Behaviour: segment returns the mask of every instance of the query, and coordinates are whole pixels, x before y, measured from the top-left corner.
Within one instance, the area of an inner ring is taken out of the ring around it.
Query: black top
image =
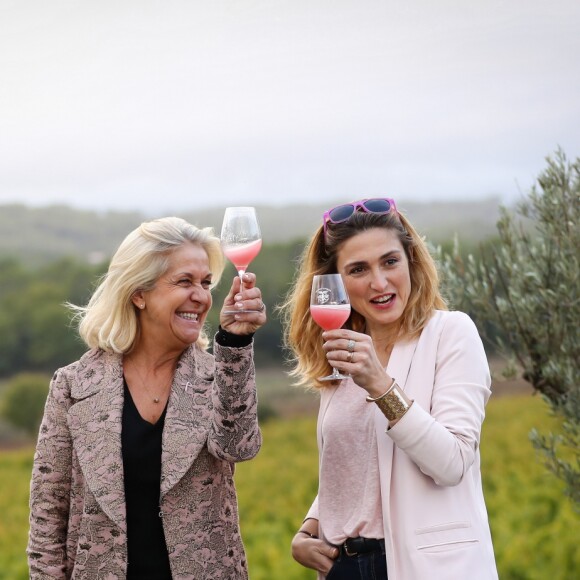
[[[167,548],[161,519],[159,515],[162,445],[162,436],[167,406],[157,422],[153,425],[141,417],[125,381],[124,390],[124,402],[122,422],[122,449],[126,503],[127,534],[128,544],[128,565],[127,580],[172,580]],[[227,332],[220,327],[216,335],[216,342],[224,346],[238,348],[247,346],[252,343],[253,334],[240,336]]]
[[[156,424],[152,424],[141,418],[125,382],[122,424],[122,449],[126,503],[127,534],[128,544],[128,567],[127,580],[172,580],[168,554],[163,530],[159,504],[160,491],[162,436],[167,406]]]
[[[239,335],[231,333],[223,329],[220,325],[216,334],[215,337],[216,342],[222,346],[237,348],[245,347],[251,344],[254,334],[254,333],[246,335]]]

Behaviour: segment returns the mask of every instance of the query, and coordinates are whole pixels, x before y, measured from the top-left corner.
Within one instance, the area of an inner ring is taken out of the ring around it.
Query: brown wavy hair
[[[320,387],[328,386],[328,383],[318,381],[317,377],[328,374],[330,368],[322,347],[321,329],[313,320],[309,311],[312,279],[314,275],[337,272],[337,255],[345,241],[369,229],[382,228],[394,231],[403,247],[409,263],[411,290],[408,302],[400,320],[399,339],[411,339],[419,335],[436,309],[446,310],[447,306],[439,290],[439,278],[435,263],[425,242],[401,212],[383,214],[369,213],[358,210],[346,221],[339,224],[328,223],[325,237],[322,224],[307,244],[299,261],[297,273],[287,297],[279,309],[282,315],[284,330],[284,343],[290,354],[291,371],[290,375],[297,378],[296,384]],[[360,332],[365,332],[365,319],[353,309],[345,327]]]

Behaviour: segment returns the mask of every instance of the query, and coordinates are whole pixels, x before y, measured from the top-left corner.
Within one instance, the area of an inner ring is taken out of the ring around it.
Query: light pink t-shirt
[[[342,381],[333,396],[322,421],[322,438],[323,442],[320,459],[318,506],[320,523],[327,541],[339,545],[349,537],[380,538],[384,537],[381,502],[377,444],[374,418],[375,406],[365,401],[366,391],[348,379]]]

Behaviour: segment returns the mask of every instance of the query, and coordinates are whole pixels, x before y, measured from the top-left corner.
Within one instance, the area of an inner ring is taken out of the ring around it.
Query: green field
[[[486,497],[501,580],[576,580],[580,567],[580,517],[562,495],[561,484],[545,471],[528,441],[527,434],[532,426],[549,428],[554,425],[543,402],[536,396],[493,397],[489,404],[482,442],[482,459]],[[236,476],[240,504],[242,532],[247,549],[252,580],[276,580],[313,579],[314,575],[298,566],[290,557],[290,541],[316,491],[316,463],[315,418],[294,416],[268,421],[263,426],[264,444],[258,458],[237,467]],[[27,501],[32,449],[0,452],[0,579],[12,580],[27,579],[25,549],[27,531]],[[274,407],[281,407],[291,401],[274,401]]]

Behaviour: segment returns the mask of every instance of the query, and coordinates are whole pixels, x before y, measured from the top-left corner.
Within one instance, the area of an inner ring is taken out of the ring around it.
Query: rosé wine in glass
[[[343,305],[342,304],[336,305],[330,304],[332,305],[310,305],[310,312],[315,322],[325,330],[340,329],[349,318],[351,309],[349,304]]]
[[[333,274],[315,275],[313,279],[310,304],[310,312],[313,319],[319,326],[325,330],[331,330],[340,328],[348,320],[351,310],[350,301],[340,274]],[[319,377],[319,381],[333,381],[348,378],[348,375],[339,373],[338,369],[333,367],[333,373],[324,377]]]
[[[250,263],[261,250],[262,243],[261,234],[256,212],[254,207],[228,207],[225,211],[220,237],[223,253],[235,266],[240,278],[240,292],[243,292],[243,276]],[[224,312],[231,313],[257,312],[255,310],[237,309]]]
[[[257,256],[261,249],[262,244],[262,240],[260,239],[252,242],[235,245],[227,246],[223,248],[223,253],[234,265],[238,271],[245,271],[253,259]]]

